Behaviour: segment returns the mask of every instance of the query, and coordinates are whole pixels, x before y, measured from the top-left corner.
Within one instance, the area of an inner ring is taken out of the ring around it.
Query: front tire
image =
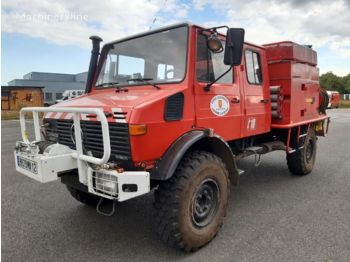
[[[100,197],[94,195],[74,188],[70,186],[66,186],[71,196],[81,203],[82,203],[88,206],[95,207],[98,203],[100,199]]]
[[[317,140],[316,135],[314,130],[310,127],[309,132],[302,144],[297,146],[302,146],[302,148],[291,154],[287,154],[287,164],[290,172],[296,175],[305,175],[310,174],[312,170],[315,163],[316,158],[317,144]]]
[[[227,169],[221,159],[215,155],[204,151],[195,151],[186,155],[180,163],[173,176],[168,180],[161,183],[158,189],[155,193],[154,214],[156,231],[164,242],[171,246],[188,251],[193,251],[209,243],[216,235],[223,223],[227,208],[230,190],[230,186]]]

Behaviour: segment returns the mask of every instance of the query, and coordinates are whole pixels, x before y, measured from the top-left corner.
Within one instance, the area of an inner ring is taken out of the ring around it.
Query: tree
[[[333,74],[333,72],[328,72],[320,76],[320,86],[325,89],[328,90],[338,91],[340,93],[350,93],[350,73],[346,76],[342,77],[336,76],[338,75]]]
[[[341,79],[343,79],[343,82],[345,86],[345,93],[350,94],[350,72],[349,74],[345,76]]]

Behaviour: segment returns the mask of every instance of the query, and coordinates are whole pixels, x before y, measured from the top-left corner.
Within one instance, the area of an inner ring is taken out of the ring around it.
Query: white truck
[[[85,94],[85,90],[65,90],[62,95],[62,98],[57,100],[56,99],[56,104],[57,103],[68,100],[81,96]]]

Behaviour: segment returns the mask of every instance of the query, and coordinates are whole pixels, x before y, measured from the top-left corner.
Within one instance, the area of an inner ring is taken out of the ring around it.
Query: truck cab
[[[223,64],[224,52],[216,53],[210,51],[207,46],[208,33],[203,32],[203,28],[182,24],[172,28],[108,44],[102,49],[99,64],[96,71],[95,81],[90,92],[80,99],[58,104],[61,107],[89,106],[94,105],[102,106],[104,111],[110,113],[108,121],[116,125],[127,124],[132,127],[145,128],[145,134],[129,135],[129,144],[123,144],[117,140],[111,141],[112,151],[116,161],[129,160],[133,166],[145,165],[152,168],[171,145],[179,138],[190,131],[194,130],[213,129],[218,136],[227,141],[269,132],[271,125],[271,111],[269,101],[269,82],[266,59],[264,48],[248,43],[244,44],[242,64],[233,68],[207,91],[205,87],[213,81],[231,66]],[[219,35],[224,46],[225,36]],[[89,148],[89,140],[86,146],[94,152],[94,147]]]
[[[237,185],[240,177],[245,172],[237,167],[236,160],[254,154],[258,160],[261,155],[280,149],[286,153],[289,171],[297,175],[307,175],[313,170],[316,154],[316,135],[325,136],[327,117],[319,99],[318,72],[315,62],[316,53],[312,49],[289,42],[277,43],[261,46],[244,42],[244,30],[225,26],[206,28],[187,23],[182,23],[124,38],[107,44],[100,50],[101,37],[91,37],[93,46],[85,95],[78,98],[61,102],[49,108],[26,108],[21,111],[21,130],[23,141],[18,141],[15,150],[16,168],[19,172],[43,183],[60,179],[74,197],[85,204],[94,205],[99,212],[103,213],[100,207],[103,200],[110,200],[114,203],[124,201],[155,190],[155,226],[162,239],[173,246],[188,251],[196,250],[211,241],[222,225],[228,203],[231,183]],[[25,121],[25,112],[33,112],[36,139],[30,141]],[[45,113],[41,123],[39,112]]]

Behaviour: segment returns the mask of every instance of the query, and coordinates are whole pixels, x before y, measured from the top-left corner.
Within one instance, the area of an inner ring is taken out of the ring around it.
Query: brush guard
[[[23,141],[17,141],[15,152],[16,170],[25,175],[42,183],[58,180],[58,173],[78,168],[79,182],[87,186],[90,193],[119,202],[150,192],[150,177],[149,172],[141,171],[133,171],[119,172],[115,169],[110,169],[107,163],[110,158],[111,152],[109,129],[107,118],[101,109],[93,108],[51,108],[29,107],[23,108],[20,112],[20,121],[21,133]],[[68,113],[72,114],[73,120],[76,151],[64,145],[56,144],[52,147],[50,152],[39,153],[39,148],[38,144],[41,140],[41,129],[39,117],[40,112],[46,113],[50,112],[61,113]],[[103,156],[100,158],[85,154],[83,148],[80,121],[82,115],[93,114],[101,124],[103,143]],[[33,114],[35,141],[29,141],[28,132],[26,128],[25,113],[29,112]]]

